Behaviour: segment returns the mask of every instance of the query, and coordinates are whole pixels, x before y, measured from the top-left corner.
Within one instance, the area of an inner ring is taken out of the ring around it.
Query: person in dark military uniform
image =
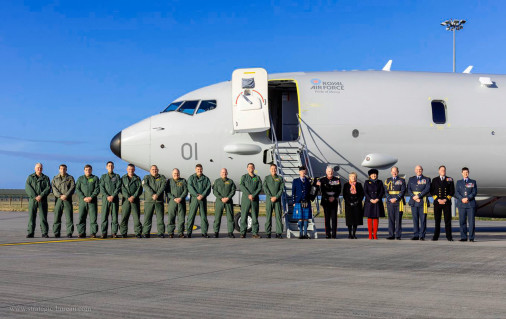
[[[329,166],[326,170],[326,176],[319,178],[316,184],[320,188],[321,194],[321,204],[324,210],[326,239],[336,238],[337,226],[337,217],[338,201],[341,191],[341,183],[339,177],[333,175],[333,168]]]
[[[292,185],[292,202],[294,203],[293,214],[293,218],[298,220],[299,231],[300,231],[299,239],[311,239],[307,234],[308,223],[308,219],[312,218],[311,203],[311,194],[312,181],[310,177],[306,176],[306,167],[302,165],[299,169],[299,173],[300,177],[293,180]]]
[[[152,226],[153,213],[156,212],[158,238],[164,238],[165,229],[164,218],[164,193],[166,185],[166,177],[160,174],[157,165],[152,165],[150,168],[150,174],[145,176],[144,177],[142,183],[144,190],[144,214],[143,237],[146,238],[150,238],[150,233]]]
[[[195,168],[196,173],[190,176],[188,180],[188,191],[190,194],[190,204],[187,222],[187,237],[191,239],[195,218],[198,210],[199,211],[201,220],[201,236],[205,238],[209,238],[208,231],[207,206],[207,197],[211,191],[211,183],[209,178],[203,174],[203,168],[201,164],[197,164]]]
[[[357,175],[355,172],[351,172],[348,177],[349,181],[343,185],[343,191],[344,207],[346,223],[349,233],[348,239],[357,239],[356,233],[358,225],[363,225],[363,219],[364,215],[362,202],[364,197],[364,193],[362,185],[357,180]]]
[[[29,207],[28,211],[29,219],[27,233],[28,231],[27,238],[33,238],[34,236],[37,209],[39,210],[40,226],[43,238],[48,238],[48,228],[49,228],[47,220],[48,206],[47,198],[51,191],[51,183],[48,176],[42,173],[43,169],[43,165],[40,163],[35,164],[35,173],[28,176],[25,186],[25,190],[29,198]]]
[[[117,238],[117,233],[119,229],[118,217],[119,207],[119,194],[121,191],[121,178],[119,174],[114,173],[114,163],[110,160],[106,165],[107,173],[102,175],[100,179],[100,189],[102,196],[102,207],[101,238],[107,238],[108,226],[109,219],[108,217],[111,213],[111,228],[112,238]]]
[[[414,234],[411,240],[425,240],[426,230],[426,218],[430,204],[427,197],[430,192],[430,178],[423,176],[423,167],[419,165],[415,167],[415,176],[409,178],[407,188],[407,192],[410,197],[409,204],[411,206]]]
[[[180,177],[180,172],[178,168],[174,168],[172,172],[172,178],[167,182],[166,189],[166,193],[169,199],[168,208],[168,222],[167,229],[169,238],[173,238],[174,234],[176,217],[177,214],[177,227],[178,233],[179,238],[185,238],[184,232],[186,209],[186,198],[188,194],[188,190],[187,181],[183,178]]]
[[[98,200],[97,198],[100,192],[99,178],[92,174],[92,166],[87,163],[84,167],[84,175],[79,177],[76,183],[76,192],[79,197],[79,211],[77,229],[79,238],[82,238],[86,237],[86,221],[89,213],[90,218],[90,238],[96,238],[96,234],[98,230],[97,218],[98,206]]]
[[[260,177],[254,173],[255,169],[255,165],[250,162],[247,166],[248,173],[243,175],[240,180],[240,189],[242,193],[241,202],[241,223],[240,228],[241,238],[246,238],[248,212],[251,211],[252,225],[252,238],[260,238],[262,237],[258,234],[259,230],[258,216],[259,212],[259,195],[262,190],[262,182]]]
[[[64,163],[59,166],[59,174],[54,177],[52,181],[52,190],[56,200],[54,210],[55,219],[53,225],[53,232],[56,238],[60,237],[62,213],[65,213],[66,223],[66,234],[68,238],[71,238],[74,231],[72,197],[75,191],[75,181],[73,177],[67,173],[67,167]]]
[[[212,187],[213,193],[216,197],[215,204],[215,215],[214,226],[215,238],[218,238],[221,224],[221,219],[223,214],[223,210],[226,211],[228,238],[235,238],[233,233],[234,229],[234,221],[233,198],[235,194],[236,190],[236,186],[233,180],[228,178],[228,172],[226,168],[222,168],[220,172],[220,178],[216,179]]]
[[[135,174],[135,166],[132,164],[128,164],[127,169],[127,173],[121,179],[122,201],[122,218],[120,226],[120,231],[123,238],[128,238],[128,223],[131,212],[134,220],[134,231],[137,238],[142,238],[142,225],[140,221],[140,197],[143,191],[142,182],[139,176]]]
[[[269,175],[264,178],[263,189],[266,196],[266,218],[265,229],[267,238],[271,238],[272,220],[272,212],[275,211],[276,229],[276,238],[280,239],[282,236],[283,227],[282,222],[282,214],[281,197],[283,193],[284,189],[284,181],[282,177],[277,174],[277,165],[271,163],[270,169],[271,175]]]
[[[456,205],[458,209],[459,217],[461,241],[467,241],[468,237],[467,234],[468,230],[467,221],[469,225],[469,241],[474,242],[475,232],[475,222],[476,204],[475,197],[477,193],[477,184],[475,180],[469,178],[469,169],[465,166],[462,170],[463,179],[458,181],[456,186],[455,197],[457,201]]]
[[[445,229],[447,241],[453,241],[451,225],[451,200],[455,193],[454,182],[451,177],[446,176],[446,167],[442,165],[439,168],[439,176],[432,179],[431,186],[431,193],[434,199],[434,207],[435,229],[432,240],[435,241],[439,239],[441,218],[442,212],[444,215]]]
[[[385,217],[384,207],[382,199],[385,194],[385,190],[382,181],[378,179],[378,169],[372,169],[368,171],[369,179],[364,184],[364,193],[365,197],[364,210],[364,216],[368,217],[368,223],[369,239],[377,240],[377,233],[379,222],[379,217]]]
[[[387,178],[385,182],[385,189],[387,206],[389,225],[389,235],[388,240],[392,240],[395,239],[400,240],[402,235],[402,219],[404,208],[405,201],[404,196],[406,189],[406,184],[403,178],[398,177],[398,169],[395,165],[391,169],[391,177]]]

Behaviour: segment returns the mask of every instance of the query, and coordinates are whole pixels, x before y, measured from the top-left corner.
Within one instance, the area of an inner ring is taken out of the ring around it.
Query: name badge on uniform
[[[116,182],[116,177],[112,177],[114,178],[111,178],[111,182]]]
[[[178,182],[176,185],[178,186],[176,187],[182,187],[183,185],[183,183],[182,182]]]
[[[229,185],[231,183],[227,181],[228,182],[223,183],[226,185]]]
[[[95,180],[92,178],[91,178],[87,180],[89,181],[87,182],[91,183]]]
[[[275,182],[279,182],[281,180],[279,178],[275,178],[274,180]]]

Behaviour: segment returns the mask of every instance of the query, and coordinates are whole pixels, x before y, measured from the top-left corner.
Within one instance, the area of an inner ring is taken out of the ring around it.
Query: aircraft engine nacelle
[[[490,198],[479,200],[481,199],[476,200],[478,206],[476,216],[478,217],[501,218],[506,218],[506,197],[488,197]]]

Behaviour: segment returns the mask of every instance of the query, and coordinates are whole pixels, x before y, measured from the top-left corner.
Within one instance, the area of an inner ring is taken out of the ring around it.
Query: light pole
[[[465,24],[466,20],[451,19],[445,21],[440,24],[443,26],[445,26],[447,31],[452,31],[453,33],[453,72],[455,72],[456,66],[456,54],[455,35],[455,31],[457,31],[463,29],[463,24]]]

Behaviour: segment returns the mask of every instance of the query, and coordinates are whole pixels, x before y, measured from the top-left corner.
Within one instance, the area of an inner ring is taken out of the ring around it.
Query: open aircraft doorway
[[[270,80],[268,84],[269,108],[269,112],[272,122],[272,126],[275,130],[276,136],[279,142],[288,142],[298,140],[299,136],[299,122],[297,116],[299,112],[299,100],[297,84],[294,80]],[[274,133],[270,132],[271,136]]]

